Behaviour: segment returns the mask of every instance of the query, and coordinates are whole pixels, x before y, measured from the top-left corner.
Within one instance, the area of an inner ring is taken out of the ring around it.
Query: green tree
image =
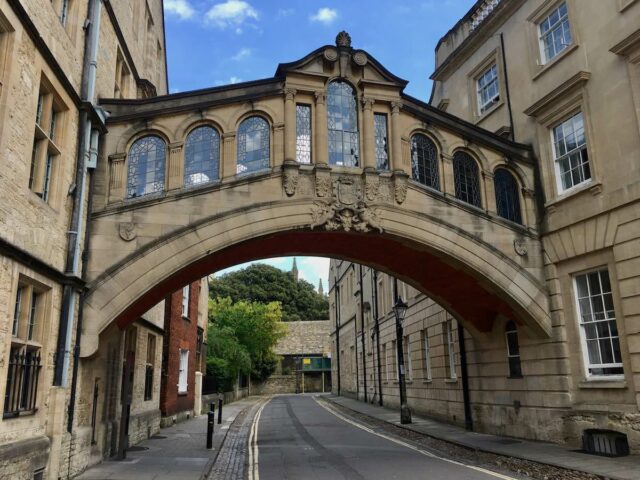
[[[310,283],[303,280],[295,281],[292,275],[277,268],[264,264],[253,264],[247,268],[210,279],[210,295],[212,299],[229,297],[235,302],[243,301],[264,303],[279,302],[282,306],[282,321],[321,320],[329,318],[327,297],[318,294]]]
[[[279,303],[275,302],[267,303],[240,301],[234,303],[229,297],[209,301],[209,317],[210,323],[209,332],[208,365],[211,365],[210,373],[223,382],[233,381],[239,373],[250,374],[256,380],[265,380],[276,368],[278,359],[273,350],[279,339],[286,335],[286,327],[282,322],[282,311]]]

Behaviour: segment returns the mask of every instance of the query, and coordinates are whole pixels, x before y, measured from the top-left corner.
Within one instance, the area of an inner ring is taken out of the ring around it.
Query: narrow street
[[[248,480],[312,479],[317,480],[353,479],[358,480],[420,479],[427,477],[431,480],[448,479],[488,480],[498,478],[507,479],[511,477],[437,457],[429,452],[418,450],[409,444],[358,425],[352,420],[330,410],[312,396],[289,395],[273,397],[253,420],[259,424],[250,439],[249,470]]]

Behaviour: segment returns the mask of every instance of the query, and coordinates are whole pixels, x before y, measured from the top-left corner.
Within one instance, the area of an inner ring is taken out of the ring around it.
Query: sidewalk
[[[513,457],[572,470],[599,475],[612,480],[640,480],[640,455],[612,458],[586,454],[578,451],[574,448],[550,443],[521,440],[493,435],[471,432],[458,427],[414,415],[412,424],[401,425],[399,419],[399,411],[366,403],[348,398],[332,395],[323,397],[328,401],[347,408],[358,413],[445,441],[472,449],[505,456]]]
[[[127,458],[121,461],[108,460],[90,468],[74,479],[79,480],[200,480],[206,477],[210,470],[232,422],[243,410],[256,402],[258,398],[248,398],[223,406],[223,422],[215,425],[212,450],[206,450],[206,438],[207,416],[202,415],[167,428],[161,429],[158,434],[134,446],[132,451],[127,451]]]

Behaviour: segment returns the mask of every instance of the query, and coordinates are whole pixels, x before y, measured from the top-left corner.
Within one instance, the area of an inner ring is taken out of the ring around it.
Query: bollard
[[[222,398],[219,398],[218,401],[218,424],[221,424],[222,420],[222,408],[223,402]]]
[[[210,411],[215,413],[215,401],[211,401],[213,402],[210,402]]]
[[[215,414],[212,410],[207,413],[208,418],[207,425],[207,449],[212,449],[213,445],[213,438],[215,419]]]

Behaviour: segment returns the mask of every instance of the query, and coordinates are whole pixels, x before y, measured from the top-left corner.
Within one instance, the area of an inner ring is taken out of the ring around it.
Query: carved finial
[[[336,46],[341,47],[345,47],[350,48],[351,46],[351,38],[349,34],[345,31],[341,31],[336,37]]]

